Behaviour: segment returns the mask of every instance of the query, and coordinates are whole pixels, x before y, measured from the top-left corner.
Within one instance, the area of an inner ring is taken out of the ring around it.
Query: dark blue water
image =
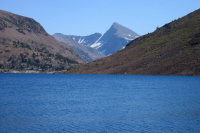
[[[156,133],[165,132],[186,132],[191,133],[196,132],[200,132],[200,77],[178,76],[142,76],[108,75],[79,75],[35,74],[0,74],[0,133],[29,133],[34,132],[38,133],[43,132],[47,133],[62,132],[84,133],[97,132],[114,133],[143,132],[148,133],[152,132]]]

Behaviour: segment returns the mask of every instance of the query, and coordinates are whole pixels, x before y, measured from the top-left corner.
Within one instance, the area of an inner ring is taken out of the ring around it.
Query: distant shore
[[[0,73],[42,73],[55,74],[56,72],[55,71],[49,72],[40,71],[34,70],[6,70],[0,69]]]

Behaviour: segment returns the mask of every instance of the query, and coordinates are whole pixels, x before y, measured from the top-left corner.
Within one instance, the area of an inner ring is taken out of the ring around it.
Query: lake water
[[[147,76],[125,75],[75,75],[53,74],[0,74],[0,133],[29,133],[33,132],[40,133],[58,132],[77,133],[128,133],[137,132],[152,133],[182,132],[186,133],[200,132],[200,77],[196,76]]]

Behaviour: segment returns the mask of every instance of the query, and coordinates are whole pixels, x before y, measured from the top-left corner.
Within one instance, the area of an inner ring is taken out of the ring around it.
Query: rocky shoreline
[[[32,70],[6,70],[0,69],[0,73],[42,73],[53,74],[57,73],[55,71],[49,72],[40,71]]]

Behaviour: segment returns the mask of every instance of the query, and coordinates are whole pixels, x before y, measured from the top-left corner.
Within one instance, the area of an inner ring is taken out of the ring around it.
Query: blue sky
[[[103,34],[109,29],[113,22],[117,22],[122,25],[132,30],[141,35],[142,35],[155,31],[156,27],[160,27],[167,23],[186,15],[191,12],[200,8],[200,0],[0,0],[0,9],[24,16],[26,16],[34,19],[42,25],[49,34],[62,33],[68,35],[89,35],[98,32]]]

